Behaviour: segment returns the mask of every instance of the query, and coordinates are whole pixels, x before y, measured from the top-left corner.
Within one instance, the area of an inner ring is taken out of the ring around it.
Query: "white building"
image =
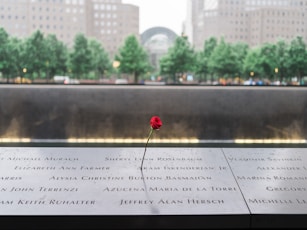
[[[11,36],[16,36],[22,38],[29,36],[34,32],[38,30],[46,34],[55,34],[59,40],[70,46],[73,44],[74,38],[77,33],[83,33],[88,37],[92,37],[102,42],[103,47],[113,56],[121,45],[127,36],[133,34],[139,37],[139,7],[128,4],[123,4],[121,0],[0,0],[0,26],[4,28]]]
[[[186,28],[187,32],[196,48],[203,49],[204,41],[213,36],[219,38],[224,37],[227,42],[233,43],[241,41],[246,43],[253,47],[268,42],[275,42],[280,38],[289,41],[300,35],[307,41],[307,1],[299,0],[188,0],[189,4],[189,8],[188,19]]]

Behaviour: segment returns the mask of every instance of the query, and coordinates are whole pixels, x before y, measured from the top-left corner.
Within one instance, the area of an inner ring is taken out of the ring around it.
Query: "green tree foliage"
[[[276,46],[275,44],[265,43],[261,48],[260,54],[261,54],[259,62],[262,69],[263,73],[265,77],[271,80],[273,80],[275,76],[275,68],[277,68],[277,59],[276,55],[277,51]]]
[[[302,76],[306,75],[307,74],[307,70],[306,65],[307,67],[307,61],[306,44],[303,40],[302,37],[297,37],[296,39],[292,40],[289,50],[289,68],[293,74],[299,78],[299,81],[301,81]]]
[[[0,72],[5,75],[9,73],[10,54],[9,47],[9,36],[6,31],[2,28],[0,28],[0,45],[1,43],[0,50]]]
[[[259,77],[260,76],[263,74],[262,68],[259,61],[261,58],[261,51],[259,48],[256,48],[248,50],[248,52],[245,59],[244,58],[243,69],[244,73],[249,76],[252,75]]]
[[[175,45],[170,48],[169,48],[168,52],[160,61],[160,68],[161,74],[165,74],[169,75],[173,77],[174,82],[178,81],[177,77],[181,77],[184,74],[191,71],[192,73],[196,67],[196,55],[193,49],[188,41],[187,37],[177,37],[175,41]]]
[[[45,61],[45,69],[46,75],[48,80],[52,77],[56,75],[65,75],[67,72],[68,52],[68,50],[66,46],[62,42],[57,39],[55,35],[48,35],[46,38],[46,45],[47,53],[49,54],[46,60]]]
[[[114,59],[120,63],[119,69],[121,73],[132,74],[134,77],[134,82],[138,84],[139,78],[139,76],[145,73],[151,69],[148,58],[148,54],[147,53],[144,49],[139,43],[137,39],[134,35],[129,35],[126,39],[123,46],[119,49],[119,54]]]
[[[245,60],[248,53],[249,48],[247,44],[245,43],[240,42],[232,45],[232,49],[234,53],[236,62],[237,62],[238,68],[238,72],[239,76],[242,76],[244,72],[244,60]]]
[[[91,49],[92,59],[92,65],[93,69],[98,77],[101,78],[102,78],[107,71],[111,70],[111,62],[107,53],[102,46],[98,41],[93,39],[94,40],[90,40],[89,45],[90,51]]]
[[[275,55],[276,57],[276,66],[274,69],[275,74],[278,75],[275,77],[279,78],[279,81],[283,83],[284,77],[288,75],[289,59],[289,47],[287,43],[283,40],[279,40],[276,44],[276,51]]]
[[[23,73],[23,69],[26,68],[29,62],[28,57],[26,54],[26,40],[22,40],[17,38],[12,38],[9,43],[10,59],[9,70],[10,68],[9,75],[10,76],[15,77],[17,76],[24,77],[27,76]]]
[[[9,81],[9,77],[11,76],[15,76],[21,75],[22,69],[24,65],[25,67],[25,59],[26,58],[22,59],[21,54],[24,53],[24,42],[16,38],[10,38],[6,31],[2,28],[0,28],[0,71],[3,75],[7,77],[7,81]]]
[[[92,69],[91,51],[89,47],[87,38],[82,34],[77,34],[74,41],[74,45],[72,53],[70,55],[70,67],[74,76],[79,79],[80,79],[80,77],[85,75],[89,73]]]
[[[212,72],[209,71],[209,67],[208,64],[212,54],[215,48],[217,47],[218,43],[217,39],[214,37],[212,37],[210,38],[204,42],[204,49],[200,52],[197,53],[196,70],[196,72],[200,74],[203,73],[204,77],[205,77],[205,81],[207,80],[207,76],[208,74],[212,76],[213,76]]]
[[[240,64],[238,58],[231,45],[225,42],[222,38],[220,42],[218,45],[214,50],[208,63],[208,64],[210,71],[214,72],[214,73],[218,74],[219,77],[223,77],[227,75],[234,76],[239,74],[240,70]]]
[[[205,81],[209,75],[213,81],[213,76],[226,77],[246,76],[248,78],[252,76],[256,78],[263,79],[267,78],[271,80],[290,81],[294,76],[301,80],[301,78],[307,75],[307,59],[306,44],[302,37],[297,37],[289,43],[281,39],[275,43],[268,43],[255,48],[249,48],[246,44],[242,43],[233,44],[227,43],[223,39],[218,42],[216,38],[213,37],[205,41],[203,50],[196,53],[189,43],[186,37],[178,37],[173,46],[169,49],[167,54],[160,60],[160,66],[161,74],[173,77],[174,82],[178,82],[178,78],[187,73],[196,73],[204,76]],[[4,29],[0,27],[0,71],[3,77],[6,77],[8,83],[10,78],[21,77],[29,77],[33,78],[37,77],[50,79],[53,75],[63,75],[70,71],[78,78],[92,76],[96,76],[101,77],[112,67],[107,53],[99,42],[95,40],[88,41],[86,37],[82,34],[78,34],[75,38],[73,48],[69,51],[68,47],[58,40],[55,35],[49,35],[45,38],[42,32],[38,31],[34,32],[30,37],[23,39],[19,39],[14,37],[10,37]],[[140,44],[135,36],[128,36],[115,59],[120,62],[119,72],[133,75],[137,84],[140,76],[150,71],[150,67],[146,52]],[[23,69],[28,70],[23,73]]]
[[[34,76],[33,73],[36,73],[40,78],[43,71],[44,73],[45,69],[45,63],[48,58],[49,54],[48,54],[46,45],[43,33],[39,31],[35,31],[30,37],[25,40],[25,46],[22,54],[24,58],[25,62],[23,68],[26,68],[28,73],[31,73],[32,78]]]

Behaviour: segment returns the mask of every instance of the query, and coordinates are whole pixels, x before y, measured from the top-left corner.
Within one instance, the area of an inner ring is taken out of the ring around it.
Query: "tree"
[[[148,56],[147,52],[145,50],[139,43],[137,39],[134,35],[129,35],[126,39],[123,46],[119,48],[119,54],[114,59],[120,63],[119,68],[119,69],[121,73],[132,74],[134,77],[134,82],[138,84],[138,80],[139,76],[147,72],[151,67],[149,63]]]
[[[78,79],[81,75],[88,74],[92,68],[91,51],[89,47],[87,38],[82,34],[77,34],[74,41],[74,45],[72,53],[70,55],[70,66],[73,73],[73,75],[74,73]]]
[[[276,44],[272,44],[268,43],[263,45],[261,49],[260,65],[262,69],[264,74],[268,77],[272,79],[277,78],[277,75],[279,75],[279,79],[281,83],[282,82],[285,75],[287,75],[288,71],[289,62],[288,61],[289,57],[288,46],[286,42],[282,40],[279,40]]]
[[[90,51],[91,49],[92,59],[92,64],[93,68],[95,71],[99,76],[99,77],[103,77],[105,73],[111,69],[111,63],[108,54],[104,49],[100,43],[96,40],[92,39],[94,40],[90,40],[89,45]]]
[[[277,68],[276,45],[274,44],[266,43],[261,47],[260,54],[260,58],[259,63],[263,71],[263,73],[267,78],[272,79],[274,78],[275,72],[275,68]]]
[[[0,28],[0,71],[3,75],[7,75],[8,77],[9,71],[10,56],[9,45],[9,36],[7,32],[2,28]]]
[[[6,76],[7,80],[7,84],[9,82],[9,78],[12,77],[20,76],[24,77],[23,74],[22,70],[27,66],[28,61],[26,55],[25,48],[26,46],[24,41],[16,38],[10,38],[9,36],[4,29],[0,29],[0,70],[4,76]]]
[[[245,74],[253,76],[253,75],[258,76],[259,76],[263,75],[263,71],[259,59],[260,61],[261,55],[261,51],[259,48],[255,48],[249,50],[244,60],[243,66],[243,70],[245,73]]]
[[[33,73],[37,73],[39,77],[41,77],[41,73],[45,70],[45,63],[48,58],[49,55],[46,48],[46,45],[43,33],[39,31],[35,31],[30,37],[25,40],[25,48],[23,53],[21,54],[25,56],[25,62],[23,67],[21,68],[26,68],[28,73],[29,71],[32,75],[32,77],[34,77]]]
[[[9,71],[9,75],[12,76],[18,76],[25,77],[25,73],[24,75],[23,70],[29,63],[28,57],[26,54],[26,40],[22,40],[17,38],[11,38],[9,42],[10,59],[10,63],[8,68],[10,69]]]
[[[285,75],[286,77],[288,73],[289,59],[289,48],[287,43],[283,40],[279,40],[276,45],[276,65],[275,70],[274,68],[275,73],[279,75],[279,81],[282,82],[283,82]]]
[[[240,72],[239,61],[235,53],[232,48],[232,46],[224,41],[224,39],[221,39],[220,43],[218,45],[214,50],[212,54],[208,64],[210,71],[211,71],[223,77],[226,75],[235,75],[239,73]]]
[[[160,66],[161,74],[167,74],[173,76],[174,83],[175,82],[177,82],[177,75],[181,76],[186,73],[190,71],[194,71],[196,66],[196,55],[193,49],[188,41],[187,37],[177,37],[174,46],[170,47],[166,56],[162,57],[160,61]]]
[[[289,63],[289,67],[292,73],[294,73],[298,78],[299,82],[301,82],[301,78],[306,74],[307,74],[306,65],[307,67],[307,60],[306,45],[302,37],[297,37],[297,38],[291,41],[289,52],[289,57],[290,61]]]
[[[240,42],[232,45],[233,53],[234,51],[235,58],[238,63],[238,65],[239,73],[238,71],[239,76],[242,76],[244,72],[244,61],[247,55],[249,48],[247,44],[245,43]]]
[[[58,74],[61,75],[65,75],[67,71],[68,54],[68,50],[66,46],[60,41],[57,39],[55,35],[48,35],[46,38],[46,48],[49,55],[45,61],[45,68],[47,79],[48,81],[51,76],[54,76]]]
[[[206,80],[206,76],[207,74],[211,74],[211,78],[213,76],[212,72],[209,71],[209,69],[208,64],[212,54],[218,43],[216,38],[214,37],[212,37],[210,38],[204,42],[204,47],[203,51],[197,53],[197,59],[196,64],[197,64],[196,68],[196,72],[199,73],[203,73],[205,77],[205,81]],[[211,80],[213,80],[212,78]]]
[[[197,51],[199,52],[196,52],[196,58],[195,69],[195,73],[200,75],[203,74],[205,82],[208,79],[206,78],[208,70],[207,63],[208,62],[204,55],[205,54],[201,51]],[[201,80],[201,77],[200,78]]]

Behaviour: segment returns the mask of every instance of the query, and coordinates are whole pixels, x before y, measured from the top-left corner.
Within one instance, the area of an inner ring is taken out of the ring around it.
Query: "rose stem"
[[[153,132],[153,128],[151,127],[149,135],[145,146],[145,150],[143,156],[141,166],[141,172],[143,169],[143,164],[145,156],[145,155],[147,148],[148,143],[151,136]]]

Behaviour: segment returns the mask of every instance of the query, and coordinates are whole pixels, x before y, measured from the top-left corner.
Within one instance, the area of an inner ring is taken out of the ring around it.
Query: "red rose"
[[[150,124],[151,126],[148,138],[147,137],[147,141],[145,146],[145,150],[143,156],[141,166],[141,172],[143,169],[143,164],[144,160],[147,147],[149,141],[151,137],[154,130],[160,130],[158,129],[162,126],[162,122],[160,118],[161,117],[155,116],[153,116],[150,120]]]
[[[160,118],[161,117],[155,116],[153,116],[150,121],[150,124],[153,129],[157,130],[162,126],[162,122]]]

